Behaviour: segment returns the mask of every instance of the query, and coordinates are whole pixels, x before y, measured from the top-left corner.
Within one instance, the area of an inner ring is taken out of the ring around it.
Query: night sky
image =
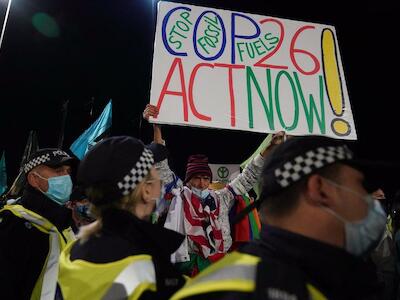
[[[152,140],[152,129],[144,120],[140,128],[141,113],[149,99],[150,89],[155,22],[154,0],[79,0],[13,0],[0,56],[0,155],[5,149],[9,186],[17,173],[29,130],[37,130],[40,147],[56,147],[60,135],[63,102],[70,100],[64,134],[64,146],[65,150],[95,120],[109,100],[113,99],[113,135],[127,134],[139,137],[147,144]],[[399,67],[397,47],[398,28],[396,11],[387,0],[350,7],[349,1],[238,1],[182,1],[178,2],[332,25],[336,27],[346,80],[359,140],[350,144],[355,153],[364,158],[400,163],[400,147],[395,145],[399,130],[397,113]],[[164,126],[163,131],[170,152],[171,164],[178,174],[183,176],[185,162],[190,153],[207,153],[212,163],[240,163],[252,153],[264,138],[263,134],[222,130]],[[390,194],[400,187],[397,171],[382,175],[377,171],[383,186]],[[0,24],[3,24],[8,0],[0,0]]]

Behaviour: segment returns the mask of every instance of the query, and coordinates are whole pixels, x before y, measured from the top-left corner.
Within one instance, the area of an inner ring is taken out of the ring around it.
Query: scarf
[[[218,219],[220,209],[219,204],[211,194],[203,201],[197,196],[191,192],[189,188],[184,188],[182,195],[184,214],[184,225],[186,234],[189,240],[193,243],[195,252],[201,256],[206,258],[217,253],[223,253],[223,241],[221,228]]]

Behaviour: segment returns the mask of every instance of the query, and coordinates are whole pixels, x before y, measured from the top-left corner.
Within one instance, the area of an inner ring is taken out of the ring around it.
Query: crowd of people
[[[154,124],[153,142],[147,145],[137,138],[125,136],[108,137],[99,142],[79,161],[61,149],[40,149],[28,158],[24,166],[25,186],[22,195],[15,199],[3,199],[0,208],[0,299],[318,299],[397,299],[400,274],[400,225],[399,199],[388,206],[383,190],[368,191],[364,184],[368,175],[364,163],[358,160],[343,141],[320,136],[287,137],[284,132],[274,134],[271,143],[250,161],[237,177],[217,189],[212,186],[213,177],[206,154],[193,154],[188,159],[184,178],[179,178],[168,164],[168,151],[159,126]],[[259,238],[234,247],[232,207],[260,181],[262,186],[260,198],[251,204],[263,223]],[[156,107],[148,104],[142,114],[146,120],[159,114]]]

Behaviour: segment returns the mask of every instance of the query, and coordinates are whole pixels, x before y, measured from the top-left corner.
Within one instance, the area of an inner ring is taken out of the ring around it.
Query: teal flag
[[[111,127],[112,123],[112,101],[110,100],[99,117],[82,135],[77,138],[71,146],[70,149],[79,159],[82,159],[87,152],[93,146],[105,136]]]
[[[0,160],[0,195],[2,195],[7,189],[7,178],[6,169],[5,158],[5,154],[4,151]]]

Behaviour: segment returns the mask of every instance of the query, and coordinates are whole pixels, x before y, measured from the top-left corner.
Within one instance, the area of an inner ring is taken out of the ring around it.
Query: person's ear
[[[39,176],[36,176],[33,172],[29,172],[27,176],[27,181],[32,187],[37,188],[39,187],[39,181],[41,179],[37,177]]]
[[[317,174],[313,174],[308,178],[307,185],[307,200],[310,204],[318,206],[330,206],[330,201],[331,197],[328,195],[330,195],[329,188],[324,180],[321,176]]]
[[[152,201],[152,185],[150,184],[145,183],[142,185],[141,192],[143,202],[147,204],[148,203]]]

